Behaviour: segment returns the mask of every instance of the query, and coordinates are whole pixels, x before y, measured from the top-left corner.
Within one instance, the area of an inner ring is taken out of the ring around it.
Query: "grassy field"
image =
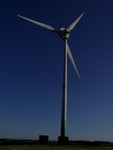
[[[45,145],[46,146],[42,145],[24,145],[22,146],[0,146],[0,150],[113,150],[113,146],[59,146],[55,145],[57,146],[53,145],[49,146]]]

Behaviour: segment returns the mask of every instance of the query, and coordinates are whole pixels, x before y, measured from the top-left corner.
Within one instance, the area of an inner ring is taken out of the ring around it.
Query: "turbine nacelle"
[[[60,29],[58,33],[59,35],[62,39],[69,39],[69,35],[70,31],[63,27],[61,28]]]

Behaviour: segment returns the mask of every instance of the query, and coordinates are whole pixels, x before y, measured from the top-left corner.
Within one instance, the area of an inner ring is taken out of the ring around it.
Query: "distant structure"
[[[59,145],[60,144],[64,144],[62,143],[66,144],[68,141],[68,137],[66,135],[66,121],[67,105],[67,55],[68,55],[71,62],[79,78],[80,78],[80,77],[77,67],[75,63],[69,47],[68,44],[69,37],[70,33],[70,31],[74,29],[74,28],[77,24],[84,14],[83,12],[68,28],[65,28],[63,27],[58,30],[57,30],[51,26],[34,20],[28,18],[20,15],[16,15],[19,17],[30,22],[35,24],[39,26],[55,33],[59,35],[64,42],[64,70],[63,75],[64,73],[63,78],[63,87],[62,102],[62,106],[61,123],[61,132],[59,137],[58,138]]]
[[[49,139],[48,135],[39,135],[39,144],[48,144],[49,143]]]

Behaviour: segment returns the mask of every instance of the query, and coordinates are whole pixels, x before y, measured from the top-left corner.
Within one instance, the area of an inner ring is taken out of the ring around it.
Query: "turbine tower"
[[[67,140],[68,142],[68,137],[66,137],[66,118],[67,114],[66,116],[67,110],[67,54],[76,72],[78,77],[80,78],[80,76],[76,65],[72,55],[70,49],[68,45],[68,41],[69,39],[70,33],[74,28],[77,24],[84,14],[83,12],[68,28],[60,28],[60,30],[57,30],[51,26],[40,22],[38,21],[33,20],[23,16],[19,15],[16,15],[19,17],[30,22],[35,24],[39,26],[55,33],[59,35],[64,42],[64,64],[63,81],[63,86],[62,101],[62,105],[61,122],[61,131],[60,135],[59,140],[62,144],[63,141],[65,143]]]

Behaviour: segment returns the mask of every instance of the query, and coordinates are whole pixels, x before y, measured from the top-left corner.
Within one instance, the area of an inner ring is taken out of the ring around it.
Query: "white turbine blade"
[[[80,80],[80,76],[76,65],[72,55],[69,47],[67,43],[67,53],[72,64]]]
[[[77,25],[77,24],[84,14],[83,12],[71,25],[66,29],[70,31]]]
[[[33,20],[23,16],[19,15],[16,15],[19,17],[23,19],[33,23],[41,27],[54,32],[55,30],[56,29],[46,24]]]

